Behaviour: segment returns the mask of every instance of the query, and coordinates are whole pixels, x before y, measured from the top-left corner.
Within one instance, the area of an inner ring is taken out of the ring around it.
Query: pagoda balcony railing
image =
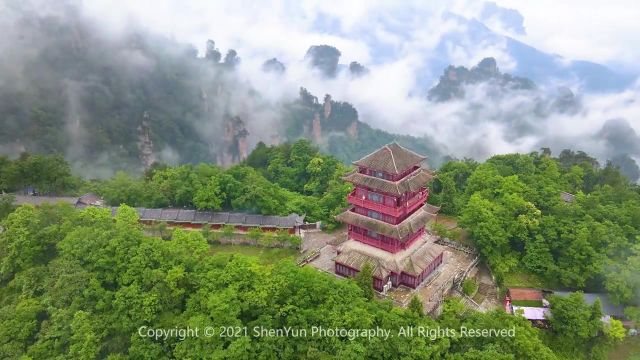
[[[347,200],[350,204],[358,206],[372,210],[395,217],[400,217],[410,213],[425,203],[428,196],[428,189],[424,189],[423,191],[418,192],[415,196],[398,206],[387,205],[383,203],[379,203],[357,195],[355,190],[348,195]]]
[[[373,238],[363,234],[358,233],[354,231],[349,231],[348,236],[353,239],[366,244],[388,251],[394,253],[400,250],[399,246],[383,242],[378,239]]]

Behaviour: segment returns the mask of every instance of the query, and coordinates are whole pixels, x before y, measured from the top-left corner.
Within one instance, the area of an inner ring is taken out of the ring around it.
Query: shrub
[[[470,279],[465,279],[463,282],[462,286],[462,290],[464,294],[471,297],[471,296],[475,295],[478,289],[478,286],[474,280]]]
[[[247,231],[247,238],[256,242],[256,243],[260,243],[260,241],[263,237],[263,231],[259,228],[255,227],[257,228],[252,228]]]
[[[234,236],[235,228],[233,225],[225,225],[221,227],[221,231],[222,235],[226,238],[231,238]]]

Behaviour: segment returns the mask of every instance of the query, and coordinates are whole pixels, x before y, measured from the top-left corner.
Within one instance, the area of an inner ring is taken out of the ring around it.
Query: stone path
[[[307,264],[310,265],[320,270],[332,273],[334,272],[334,263],[333,259],[337,256],[337,252],[335,246],[331,245],[326,245],[321,248],[319,256],[312,261]]]

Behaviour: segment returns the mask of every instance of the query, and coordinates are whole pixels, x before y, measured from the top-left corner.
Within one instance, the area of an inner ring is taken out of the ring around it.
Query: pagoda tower
[[[352,207],[335,217],[348,225],[348,240],[339,246],[337,256],[334,260],[336,274],[344,276],[355,276],[367,262],[374,268],[374,288],[379,291],[383,291],[385,285],[396,287],[400,285],[416,288],[440,266],[444,257],[444,247],[434,243],[434,238],[426,232],[425,225],[436,218],[439,208],[426,203],[429,195],[428,184],[435,178],[435,174],[421,165],[426,158],[407,149],[394,142],[379,149],[354,163],[357,168],[342,179],[354,184],[355,188],[346,198]]]

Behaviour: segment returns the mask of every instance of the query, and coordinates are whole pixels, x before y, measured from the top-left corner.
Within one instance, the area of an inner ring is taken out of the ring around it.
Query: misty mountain
[[[555,83],[578,84],[586,91],[600,92],[605,91],[618,91],[626,88],[632,84],[634,76],[611,69],[603,65],[587,61],[571,61],[555,54],[549,54],[508,36],[501,35],[493,31],[478,19],[468,19],[451,14],[450,19],[464,26],[465,32],[445,35],[437,48],[444,54],[448,49],[459,46],[464,47],[471,43],[487,43],[499,45],[503,52],[505,57],[512,59],[515,65],[510,71],[513,75],[531,79],[535,82],[543,84]]]
[[[421,58],[415,60],[415,67],[418,86],[422,88],[431,88],[437,81],[437,75],[450,64],[459,63],[464,60],[463,65],[470,65],[489,55],[495,57],[499,63],[509,64],[508,72],[514,76],[527,78],[541,85],[548,85],[578,87],[585,91],[594,92],[606,92],[623,90],[632,84],[638,74],[630,74],[589,61],[571,60],[540,50],[513,37],[493,30],[486,24],[497,21],[515,36],[525,34],[524,18],[517,10],[502,8],[494,3],[486,2],[479,17],[468,18],[449,11],[435,19],[429,14],[421,13],[421,8],[390,8],[388,16],[378,18],[375,31],[366,26],[350,25],[348,27],[341,23],[339,18],[324,14],[317,20],[315,30],[354,39],[364,39],[370,49],[373,65],[383,64],[396,60],[395,55],[406,53],[406,46],[425,46],[417,43],[418,39],[428,38],[429,43],[421,54]]]
[[[451,65],[446,68],[437,85],[428,91],[428,98],[433,101],[446,101],[455,98],[464,98],[464,85],[483,83],[491,83],[495,89],[503,92],[523,90],[534,90],[536,86],[532,81],[526,78],[519,77],[515,77],[505,73],[500,73],[495,58],[485,58],[477,65],[469,69],[463,66],[455,66]]]
[[[350,103],[332,101],[329,95],[321,105],[310,93],[299,99],[283,100],[277,103],[267,101],[260,92],[240,77],[236,70],[242,61],[235,49],[219,50],[213,40],[207,41],[203,57],[194,47],[132,26],[123,33],[112,33],[94,24],[72,5],[52,10],[33,9],[26,3],[15,3],[8,15],[0,21],[0,30],[6,35],[0,42],[3,50],[0,65],[0,117],[0,153],[15,156],[23,152],[64,154],[74,167],[88,176],[106,176],[115,169],[139,170],[154,163],[214,162],[226,166],[242,161],[259,140],[271,144],[303,137],[311,138],[326,151],[331,151],[345,161],[351,161],[374,150],[376,146],[400,138],[426,150],[422,138],[394,135],[373,129],[359,121],[357,111]],[[308,60],[331,76],[335,75],[339,50],[329,46],[312,46],[307,55]],[[285,65],[274,58],[265,62],[262,69],[276,78],[285,72]],[[363,66],[353,63],[353,75],[367,73]],[[436,151],[424,151],[438,158]]]
[[[246,56],[232,49],[220,49],[214,40],[207,41],[200,55],[196,47],[132,25],[118,32],[88,18],[72,4],[62,8],[30,7],[30,2],[15,2],[0,20],[0,29],[5,35],[0,41],[0,154],[16,156],[23,152],[63,154],[84,176],[108,176],[116,169],[139,171],[155,162],[176,163],[214,162],[226,166],[242,161],[257,143],[276,144],[305,137],[313,140],[316,145],[347,163],[363,156],[380,146],[394,140],[430,157],[433,166],[449,156],[482,159],[501,152],[525,152],[547,147],[557,151],[567,148],[587,151],[603,162],[615,158],[625,167],[640,157],[640,151],[619,141],[609,141],[601,130],[609,118],[629,124],[635,111],[634,92],[598,96],[575,92],[568,87],[552,88],[513,74],[498,58],[486,58],[473,67],[445,64],[439,71],[446,69],[432,92],[439,95],[431,101],[424,96],[426,86],[417,95],[413,94],[414,71],[401,63],[390,68],[345,57],[338,48],[327,44],[313,44],[294,61],[285,62],[274,56]]]
[[[92,174],[101,167],[139,168],[141,164],[156,161],[214,161],[224,150],[223,134],[226,121],[238,115],[234,108],[234,100],[247,95],[251,90],[235,79],[233,68],[238,61],[235,51],[229,50],[221,62],[214,42],[208,44],[209,50],[204,58],[198,58],[194,47],[134,29],[122,34],[111,34],[96,27],[72,6],[48,12],[34,13],[27,4],[16,3],[9,15],[3,18],[0,25],[4,34],[3,47],[11,46],[11,52],[4,51],[1,71],[4,81],[0,89],[0,112],[2,119],[0,138],[3,153],[16,154],[24,151],[42,153],[62,153],[77,166]]]
[[[283,124],[285,128],[286,140],[291,141],[302,137],[310,139],[322,149],[332,154],[344,162],[347,163],[363,157],[374,150],[394,141],[399,143],[423,154],[428,154],[430,158],[429,165],[436,166],[446,159],[446,155],[439,146],[437,141],[429,136],[418,137],[414,136],[393,134],[374,128],[359,120],[358,111],[349,102],[335,101],[327,93],[321,102],[305,88],[301,88],[298,99],[285,105],[283,113]]]

